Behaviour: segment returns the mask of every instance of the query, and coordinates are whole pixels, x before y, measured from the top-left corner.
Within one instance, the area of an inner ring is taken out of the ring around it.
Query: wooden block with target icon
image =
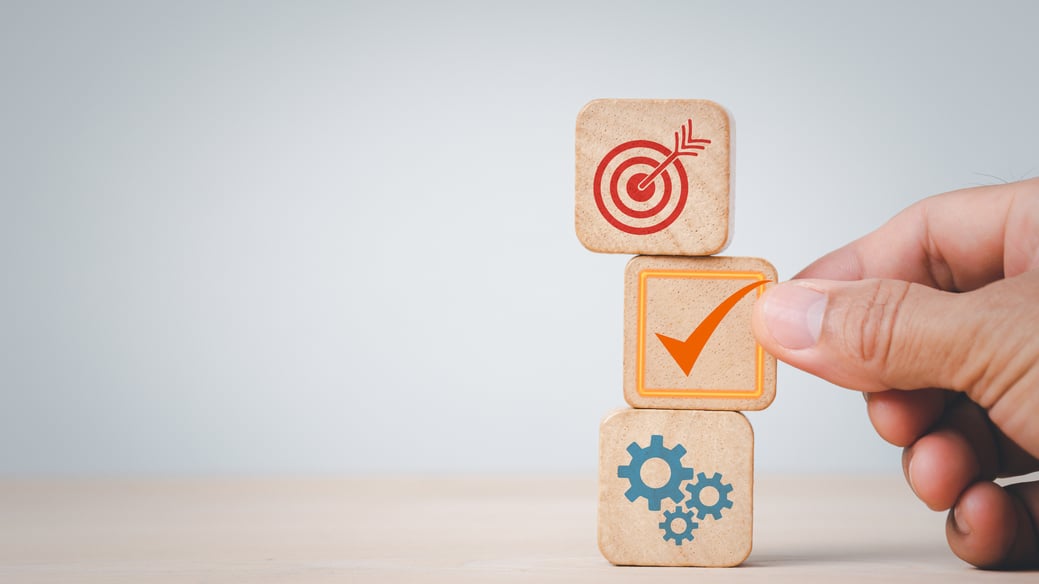
[[[742,563],[750,553],[752,545],[753,491],[753,430],[742,413],[680,410],[647,410],[625,409],[609,414],[600,426],[598,541],[601,552],[609,562],[620,565],[729,567]]]
[[[704,100],[637,100],[603,99],[589,102],[578,115],[576,130],[575,226],[579,240],[589,250],[598,252],[661,255],[704,256],[719,253],[729,242],[731,221],[730,120],[725,109],[713,102]]]
[[[773,402],[776,390],[776,361],[757,342],[752,333],[751,320],[754,304],[766,288],[777,281],[776,269],[764,259],[739,257],[686,257],[638,256],[629,261],[625,275],[624,368],[624,390],[626,402],[637,408],[749,411],[765,409]]]

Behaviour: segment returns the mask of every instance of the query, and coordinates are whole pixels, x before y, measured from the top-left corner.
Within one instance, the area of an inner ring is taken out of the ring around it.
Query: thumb
[[[777,285],[767,291],[755,305],[753,330],[760,344],[777,358],[841,386],[862,391],[935,387],[963,390],[965,366],[981,325],[976,312],[962,307],[965,294],[953,294],[902,281],[873,279],[855,281],[797,280]]]

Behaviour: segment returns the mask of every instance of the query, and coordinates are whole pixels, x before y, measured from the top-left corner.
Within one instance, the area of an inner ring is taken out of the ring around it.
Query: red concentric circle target
[[[620,144],[605,155],[597,167],[593,182],[595,201],[602,216],[615,228],[630,234],[643,235],[659,232],[673,223],[682,212],[687,201],[689,188],[687,174],[682,164],[676,160],[668,161],[673,152],[659,143],[646,140],[635,140]],[[654,173],[663,162],[668,164],[649,184],[639,188],[644,179]]]

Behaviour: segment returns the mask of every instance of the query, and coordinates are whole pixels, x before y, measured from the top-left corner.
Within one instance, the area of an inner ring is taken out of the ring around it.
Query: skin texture
[[[949,510],[947,536],[951,551],[964,560],[982,568],[1039,568],[1039,483],[1023,483],[1004,488],[992,482],[997,477],[1018,476],[1039,469],[1039,178],[1021,182],[952,192],[925,199],[908,208],[874,232],[815,261],[792,280],[774,287],[757,302],[753,322],[754,334],[765,349],[783,361],[841,386],[864,392],[871,421],[881,438],[904,448],[903,467],[912,491],[932,510]]]

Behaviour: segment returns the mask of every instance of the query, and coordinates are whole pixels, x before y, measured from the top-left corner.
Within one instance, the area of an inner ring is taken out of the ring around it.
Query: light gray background
[[[766,257],[787,277],[818,256],[870,230],[922,196],[971,185],[1023,178],[1039,169],[1035,27],[1039,5],[1031,2],[508,2],[370,2],[0,3],[0,473],[11,475],[118,473],[349,473],[399,471],[591,471],[595,465],[598,420],[621,401],[622,275],[627,257],[596,255],[578,245],[572,226],[573,126],[579,107],[594,97],[707,97],[726,105],[735,118],[736,233],[728,254]],[[757,432],[757,468],[770,472],[898,472],[899,452],[872,435],[861,397],[782,366],[774,407],[749,416]]]

